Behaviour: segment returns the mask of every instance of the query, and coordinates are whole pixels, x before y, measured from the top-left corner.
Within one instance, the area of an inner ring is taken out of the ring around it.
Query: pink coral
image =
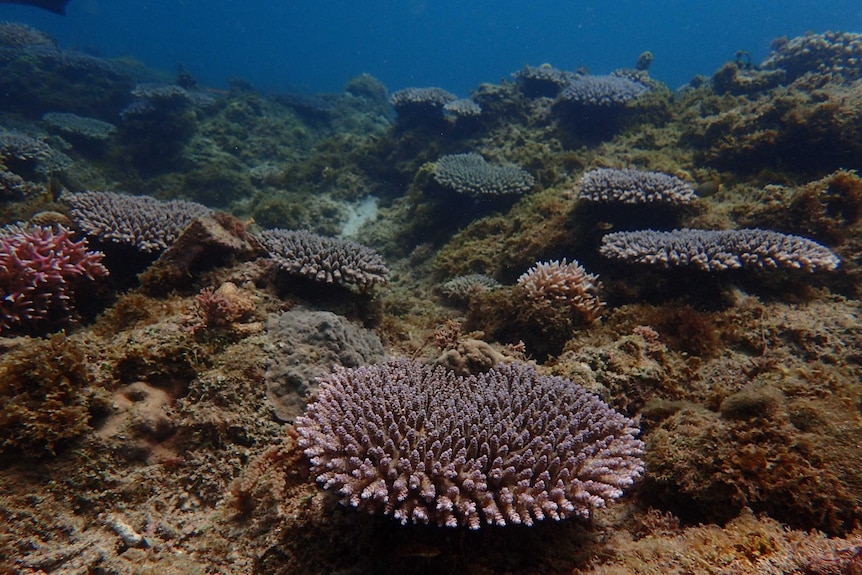
[[[589,274],[575,259],[569,264],[564,258],[562,261],[538,262],[518,278],[517,288],[526,299],[539,303],[553,304],[558,302],[572,309],[588,324],[600,318],[605,306],[598,296],[599,286],[597,275]]]
[[[76,278],[93,279],[106,276],[109,272],[101,263],[103,253],[87,251],[86,240],[74,241],[70,231],[63,228],[11,226],[0,230],[0,333],[14,328],[26,331],[42,328],[49,321],[68,321],[71,316],[70,298],[73,287],[70,282]]]

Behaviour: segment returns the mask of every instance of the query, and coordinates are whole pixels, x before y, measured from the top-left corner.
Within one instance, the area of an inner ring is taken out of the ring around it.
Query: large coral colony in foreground
[[[403,523],[431,523],[447,527],[519,524],[531,525],[538,520],[589,516],[591,511],[618,497],[643,472],[642,447],[635,424],[580,387],[563,378],[540,376],[529,364],[500,365],[478,376],[458,377],[440,367],[434,368],[406,360],[349,370],[342,369],[323,379],[317,397],[296,423],[300,445],[312,462],[312,473],[324,488],[336,491],[344,504],[392,516]]]

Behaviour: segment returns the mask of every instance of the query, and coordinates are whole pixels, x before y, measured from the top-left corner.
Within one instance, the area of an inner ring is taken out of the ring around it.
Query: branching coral
[[[303,276],[318,282],[334,284],[355,284],[361,288],[367,288],[387,281],[388,270],[382,257],[366,246],[347,240],[322,236],[303,230],[296,231],[292,230],[272,229],[261,233],[260,238],[278,267],[292,274]]]
[[[171,245],[188,225],[196,218],[211,213],[210,209],[200,204],[181,200],[163,201],[147,196],[134,196],[110,192],[101,192],[91,191],[73,194],[66,194],[62,197],[71,207],[71,215],[84,232],[101,240],[130,245],[143,252],[156,252],[164,250]]]
[[[832,251],[817,242],[798,236],[760,229],[730,230],[710,230],[682,229],[669,232],[648,230],[629,232],[618,232],[606,235],[602,240],[601,253],[607,257],[631,263],[644,263],[662,267],[689,266],[706,271],[715,271],[744,268],[774,269],[778,268],[799,269],[811,272],[836,269],[841,261]]]
[[[550,306],[561,305],[570,309],[586,323],[591,323],[600,317],[605,305],[598,297],[599,286],[596,275],[590,274],[576,261],[568,263],[565,258],[561,261],[539,262],[519,277],[515,293],[535,303],[545,303]]]
[[[16,225],[0,230],[0,332],[12,329],[28,331],[37,331],[55,324],[63,324],[72,319],[72,308],[71,299],[77,279],[94,280],[108,275],[108,271],[101,263],[102,253],[88,251],[85,239],[74,241],[70,232],[61,226],[56,230],[46,227],[21,228]]]
[[[344,504],[392,516],[403,523],[435,524],[447,527],[519,524],[531,525],[537,520],[588,517],[593,509],[617,498],[642,472],[642,446],[635,423],[610,408],[598,398],[566,378],[539,376],[532,366],[516,363],[498,366],[481,375],[464,377],[404,359],[351,370],[339,369],[323,380],[317,397],[296,424],[300,444],[311,461],[312,473],[324,488],[336,491]]]

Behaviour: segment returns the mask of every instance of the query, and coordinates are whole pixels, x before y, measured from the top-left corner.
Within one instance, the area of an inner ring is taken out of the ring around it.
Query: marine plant
[[[91,382],[84,350],[62,333],[45,340],[29,339],[15,350],[4,353],[0,361],[0,454],[14,453],[18,456],[33,457],[55,454],[61,447],[90,429],[89,422],[94,412],[106,408],[107,400]]]

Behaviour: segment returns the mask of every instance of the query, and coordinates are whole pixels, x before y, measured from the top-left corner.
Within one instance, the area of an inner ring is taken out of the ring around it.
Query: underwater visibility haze
[[[189,574],[688,574],[847,575],[862,573],[862,25],[859,2],[453,2],[364,2],[0,0],[0,574]]]
[[[153,0],[131,3],[71,0],[65,19],[23,7],[4,6],[2,17],[31,24],[51,34],[66,46],[95,51],[106,57],[132,56],[155,68],[172,69],[180,62],[208,85],[223,86],[228,77],[243,77],[263,90],[303,89],[312,92],[338,91],[348,78],[364,72],[374,75],[392,89],[421,85],[442,86],[462,96],[482,82],[497,82],[525,64],[548,64],[567,69],[587,68],[594,73],[608,73],[619,66],[630,65],[643,50],[656,55],[653,76],[676,89],[697,74],[708,74],[740,50],[750,52],[757,62],[767,54],[773,38],[830,30],[859,30],[862,26],[862,6],[852,0],[803,0],[748,2],[738,0],[691,3],[678,0],[655,2],[543,1],[527,4],[511,0],[463,2],[455,0],[368,1],[357,3],[329,0],[317,2],[239,0]]]

